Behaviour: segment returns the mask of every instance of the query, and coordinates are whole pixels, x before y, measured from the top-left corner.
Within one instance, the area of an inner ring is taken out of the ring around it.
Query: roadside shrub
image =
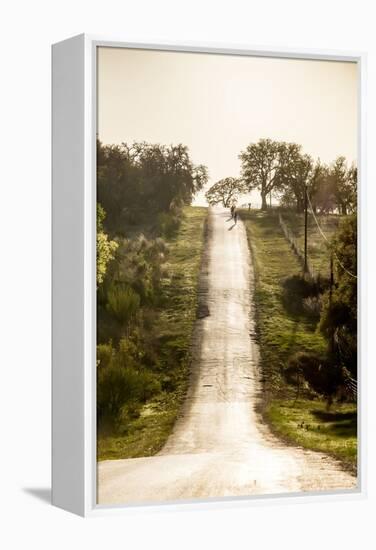
[[[141,410],[141,404],[135,401],[131,401],[122,406],[115,423],[116,432],[120,434],[123,433],[127,433],[129,424],[129,422],[135,419],[139,418]]]
[[[147,370],[143,370],[138,373],[138,377],[137,384],[138,382],[137,391],[137,396],[140,401],[144,403],[157,393],[161,391],[161,385],[156,375]]]
[[[143,358],[144,353],[142,347],[142,343],[137,340],[137,336],[136,334],[130,338],[122,338],[119,343],[118,350],[115,357],[115,361],[122,367],[130,367],[138,369]]]
[[[309,316],[318,320],[319,320],[322,306],[322,302],[320,294],[319,296],[307,296],[309,297],[303,299],[303,301],[302,306],[305,313]]]
[[[99,418],[111,416],[110,417],[115,420],[124,404],[132,398],[134,388],[137,386],[137,372],[133,369],[119,367],[118,365],[114,364],[106,368],[98,369],[97,382],[97,400],[98,414]]]
[[[180,222],[179,218],[175,215],[170,213],[162,212],[158,214],[157,221],[158,230],[161,235],[167,238],[171,238],[175,233],[180,226]]]
[[[294,275],[286,278],[282,281],[282,298],[285,308],[292,313],[299,314],[304,312],[303,302],[305,299],[318,296],[320,292],[320,287],[317,281],[298,275]]]
[[[144,403],[154,395],[162,390],[156,374],[150,371],[142,365],[144,354],[139,341],[128,338],[122,338],[117,349],[114,348],[111,341],[107,344],[101,344],[97,346],[97,394],[98,420],[106,419],[113,427],[121,423],[121,419],[137,417],[139,410]]]
[[[106,216],[105,211],[99,203],[97,205],[97,240],[96,244],[97,258],[97,286],[99,286],[103,283],[107,270],[108,264],[114,259],[118,244],[114,240],[110,240],[108,236],[103,229],[103,222]]]
[[[109,418],[116,422],[123,407],[126,405],[134,409],[139,404],[144,403],[156,393],[160,391],[160,384],[154,374],[145,370],[138,371],[134,368],[120,366],[116,360],[113,364],[106,368],[99,368],[97,376],[97,399],[98,415],[99,419],[104,417]]]
[[[140,306],[151,305],[158,305],[162,281],[168,277],[168,272],[166,264],[168,253],[168,246],[163,238],[148,239],[145,235],[141,234],[137,237],[130,239],[124,239],[119,242],[119,249],[117,255],[117,265],[112,274],[113,284],[117,284],[121,288],[129,287],[135,291],[140,297]]]
[[[98,368],[106,368],[110,365],[112,361],[114,356],[115,350],[113,349],[112,342],[107,343],[109,344],[98,344],[97,347],[97,364]]]
[[[120,286],[112,286],[109,290],[107,296],[108,301],[107,306],[108,311],[115,317],[117,321],[123,325],[128,324],[138,311],[140,306],[140,296],[130,287],[123,288]]]
[[[329,406],[331,405],[334,396],[343,381],[342,369],[324,357],[314,353],[299,352],[290,357],[286,371],[286,378],[291,380],[295,377],[303,377],[313,391],[325,397]]]

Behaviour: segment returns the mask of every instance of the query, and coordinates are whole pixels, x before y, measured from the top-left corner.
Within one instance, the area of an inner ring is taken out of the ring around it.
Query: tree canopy
[[[295,143],[290,143],[268,139],[261,139],[256,143],[251,143],[239,156],[242,166],[242,177],[248,191],[259,189],[261,196],[261,209],[267,209],[267,195],[274,190],[279,197],[282,205],[295,208],[300,213],[304,207],[304,196],[307,191],[314,210],[324,213],[336,211],[344,215],[352,213],[356,210],[357,170],[354,165],[348,166],[345,158],[341,156],[328,166],[322,163],[318,158],[316,162],[310,155],[303,153],[301,146]]]
[[[336,204],[340,213],[344,215],[354,212],[356,208],[357,178],[357,169],[353,166],[348,167],[344,156],[340,156],[330,165],[328,175],[331,190],[335,198]]]
[[[293,151],[288,148],[287,142],[280,142],[269,139],[260,139],[257,143],[253,143],[248,146],[245,151],[241,152],[239,156],[242,164],[242,177],[249,191],[256,189],[260,191],[262,202],[262,209],[267,209],[267,204],[266,197],[274,189],[280,187],[283,183],[286,174],[285,165]],[[295,145],[293,146],[299,148],[299,146]]]
[[[130,145],[124,143],[119,146],[104,146],[98,140],[97,147],[97,185],[98,199],[108,214],[106,221],[108,228],[115,231],[124,223],[136,223],[140,221],[152,220],[158,213],[176,211],[182,206],[190,203],[194,195],[204,186],[208,178],[207,169],[202,165],[194,165],[190,158],[188,148],[180,144],[168,146],[143,142],[135,142]]]
[[[226,209],[232,205],[237,203],[238,198],[241,193],[247,191],[244,182],[240,178],[228,177],[218,181],[206,192],[205,196],[207,200],[210,205],[222,204]]]

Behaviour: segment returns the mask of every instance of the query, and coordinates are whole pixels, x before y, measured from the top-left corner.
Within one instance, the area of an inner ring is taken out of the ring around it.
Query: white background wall
[[[375,161],[376,135],[375,115],[376,71],[375,17],[372,13],[372,1],[320,0],[233,0],[226,2],[159,0],[99,0],[29,1],[14,0],[2,5],[0,38],[1,42],[0,86],[1,192],[0,212],[1,258],[0,307],[1,311],[0,432],[0,498],[1,516],[0,543],[3,548],[138,548],[276,548],[283,549],[375,548],[375,445],[376,427],[375,398],[370,392],[368,415],[369,441],[369,497],[364,501],[269,505],[207,511],[142,513],[86,521],[54,508],[45,501],[50,479],[50,44],[78,33],[85,32],[134,40],[187,40],[239,43],[269,47],[324,48],[369,51],[368,88],[368,232],[367,273],[370,284],[375,277],[375,217],[370,210],[375,204],[376,165]],[[375,303],[375,291],[369,284],[367,300],[369,307],[369,350],[364,355],[364,368],[368,368],[368,386],[375,391],[375,355],[372,347],[374,328],[371,324],[371,310]]]

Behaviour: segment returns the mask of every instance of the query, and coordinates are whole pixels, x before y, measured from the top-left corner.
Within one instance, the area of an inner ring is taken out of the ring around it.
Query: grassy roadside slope
[[[169,254],[167,266],[170,276],[164,287],[166,306],[160,313],[159,337],[160,347],[161,369],[160,375],[163,391],[145,404],[139,417],[131,421],[121,435],[98,436],[98,460],[142,457],[154,455],[162,448],[172,429],[187,389],[190,358],[190,348],[192,333],[196,316],[198,282],[205,237],[205,223],[207,216],[207,209],[198,207],[185,207],[182,222],[175,236],[167,241],[169,248]]]
[[[269,213],[241,211],[241,217],[246,226],[248,239],[254,261],[256,278],[254,300],[256,311],[256,322],[264,392],[263,415],[275,433],[287,441],[310,449],[322,451],[341,459],[344,466],[354,470],[356,462],[356,406],[352,404],[334,404],[330,412],[326,411],[326,403],[317,399],[310,399],[306,396],[295,401],[296,393],[295,388],[287,385],[281,373],[288,360],[289,356],[297,351],[323,351],[326,345],[322,336],[316,329],[316,323],[302,314],[294,315],[283,306],[281,280],[286,277],[299,273],[301,266],[280,229],[277,216]]]
[[[315,272],[327,277],[330,275],[330,251],[325,241],[319,231],[313,217],[310,213],[308,216],[308,229],[309,233],[308,250],[309,261]],[[304,251],[304,215],[293,212],[285,212],[282,214],[284,220],[296,238],[300,249]],[[318,221],[324,233],[328,240],[332,238],[338,228],[342,216],[333,215],[317,215]]]

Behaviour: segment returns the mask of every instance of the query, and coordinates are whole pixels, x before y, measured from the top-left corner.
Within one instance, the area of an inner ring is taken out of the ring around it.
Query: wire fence
[[[304,269],[304,250],[301,249],[297,238],[288,226],[283,218],[281,212],[278,213],[280,226],[293,251],[296,255]],[[356,400],[358,391],[357,384],[357,380],[355,379],[346,371],[344,378],[344,384],[347,394],[350,395],[352,399]],[[320,277],[320,273],[316,271],[307,260],[307,271],[312,279],[317,279]],[[329,242],[321,229],[315,215],[314,217],[321,234],[327,243]],[[353,277],[357,277],[349,272],[345,268],[336,256],[337,260],[344,270]]]
[[[308,192],[306,191],[307,198],[310,206],[310,212],[312,215],[319,231],[322,237],[330,247],[330,243],[328,239],[322,229],[318,221],[313,208],[312,205]],[[357,275],[349,271],[343,264],[335,251],[332,250],[334,256],[336,260],[342,269],[349,275],[353,278],[357,279]]]
[[[304,268],[304,250],[301,249],[299,245],[298,240],[286,223],[283,218],[282,214],[279,211],[279,223],[282,230],[292,249],[298,258],[303,268]],[[311,264],[307,261],[307,271],[311,278],[316,279],[320,274],[313,268]]]

